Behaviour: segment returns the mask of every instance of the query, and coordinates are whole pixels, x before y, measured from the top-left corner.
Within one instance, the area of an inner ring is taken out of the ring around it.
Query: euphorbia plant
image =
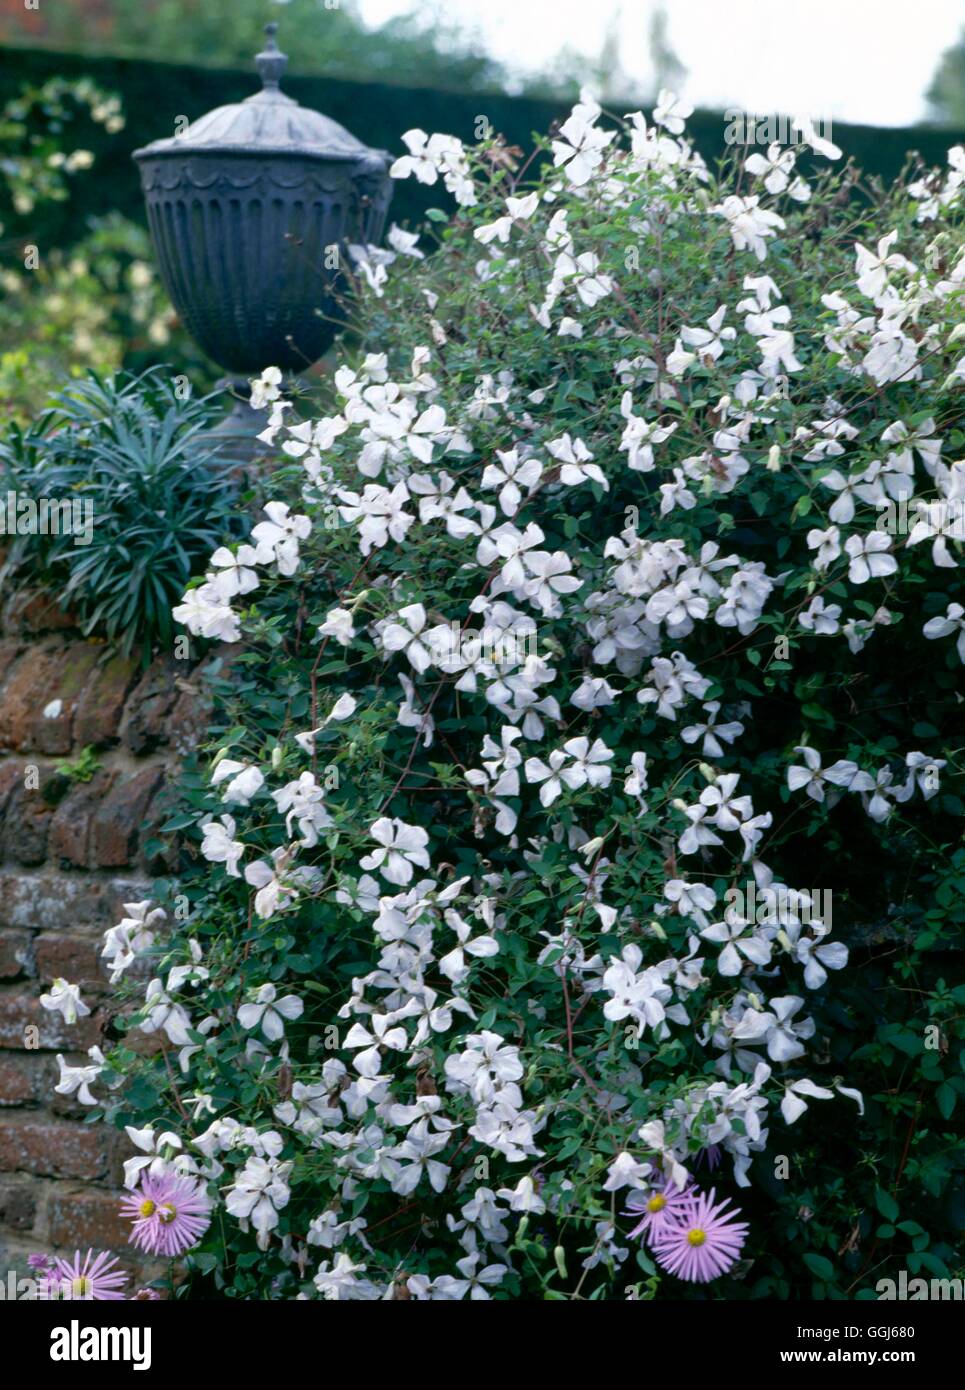
[[[132,1019],[159,1039],[162,1056],[145,1058],[119,1044],[106,1063],[110,1118],[134,1126],[154,1168],[193,1173],[216,1207],[192,1264],[232,1296],[358,1298],[652,1297],[712,1279],[719,1295],[848,1287],[865,1258],[863,1205],[841,1198],[811,1245],[813,1141],[797,1140],[818,1111],[849,1132],[865,1113],[850,1054],[870,1041],[849,1009],[849,946],[883,917],[929,911],[921,879],[960,834],[954,726],[962,615],[954,597],[965,480],[960,423],[963,159],[886,194],[833,171],[837,151],[802,123],[810,152],[769,148],[708,171],[687,142],[680,102],[615,123],[586,95],[537,162],[519,171],[496,140],[471,152],[451,138],[410,131],[394,174],[442,182],[456,195],[456,215],[432,223],[436,252],[396,229],[390,253],[355,247],[363,351],[338,366],[329,399],[300,419],[273,372],[254,385],[256,402],[272,402],[273,497],[245,545],[221,551],[175,612],[195,637],[239,643],[207,766],[172,823],[196,849],[163,919],[140,903],[107,940],[116,979],[141,956],[150,982]],[[879,1185],[899,1139],[869,1096],[881,1143]],[[940,1075],[954,1102],[963,1085],[949,1058]],[[805,1257],[781,1264],[777,1228]]]

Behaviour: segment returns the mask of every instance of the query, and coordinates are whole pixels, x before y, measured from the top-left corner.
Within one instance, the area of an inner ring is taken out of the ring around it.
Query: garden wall
[[[75,1247],[114,1247],[133,1268],[127,1226],[117,1215],[122,1160],[131,1152],[125,1136],[104,1125],[84,1125],[84,1107],[52,1090],[58,1079],[57,1052],[81,1062],[83,1050],[104,1039],[112,1018],[111,992],[98,952],[102,932],[125,915],[122,904],[146,897],[152,875],[165,869],[150,833],[164,808],[166,785],[179,756],[194,743],[203,724],[202,702],[186,684],[187,663],[163,655],[144,671],[135,660],[111,655],[100,641],[85,640],[48,598],[25,595],[0,601],[0,1272],[22,1268],[29,1250],[73,1251]],[[38,997],[58,975],[79,984],[92,1013],[71,1027],[39,1005]],[[76,760],[84,749],[93,750],[100,768],[87,780],[78,780]],[[63,705],[56,717],[45,717],[43,711],[58,699]]]

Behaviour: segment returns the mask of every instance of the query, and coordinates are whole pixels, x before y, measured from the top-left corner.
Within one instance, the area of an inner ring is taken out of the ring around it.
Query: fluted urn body
[[[251,377],[271,364],[298,373],[316,361],[330,344],[337,329],[336,293],[341,285],[348,244],[379,242],[392,189],[388,154],[368,148],[336,122],[301,105],[280,91],[279,80],[287,60],[274,44],[274,25],[270,25],[268,45],[256,58],[264,88],[240,104],[216,108],[173,137],[158,140],[136,152],[154,246],[168,294],[190,333],[213,360],[230,372]]]

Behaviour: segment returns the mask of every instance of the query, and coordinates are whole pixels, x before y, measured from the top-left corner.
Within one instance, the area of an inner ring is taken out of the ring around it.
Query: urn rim
[[[386,150],[369,147],[336,121],[282,93],[278,85],[287,63],[287,56],[278,49],[275,39],[277,24],[266,24],[267,43],[255,60],[262,82],[262,89],[241,101],[220,106],[198,117],[177,135],[160,138],[132,152],[132,159],[139,164],[148,160],[207,159],[224,157],[303,159],[355,165],[361,173],[386,173],[392,157]]]

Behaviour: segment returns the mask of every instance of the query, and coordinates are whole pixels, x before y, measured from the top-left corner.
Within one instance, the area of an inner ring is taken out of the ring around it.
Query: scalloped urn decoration
[[[266,48],[255,57],[263,89],[240,103],[216,108],[173,137],[157,140],[133,153],[139,168],[152,238],[165,286],[184,324],[208,355],[229,372],[251,377],[271,364],[298,373],[314,363],[330,345],[337,330],[335,296],[340,272],[331,263],[342,264],[347,244],[379,242],[392,192],[387,152],[368,148],[336,122],[284,95],[278,84],[288,61],[275,42],[276,24],[268,24]]]

